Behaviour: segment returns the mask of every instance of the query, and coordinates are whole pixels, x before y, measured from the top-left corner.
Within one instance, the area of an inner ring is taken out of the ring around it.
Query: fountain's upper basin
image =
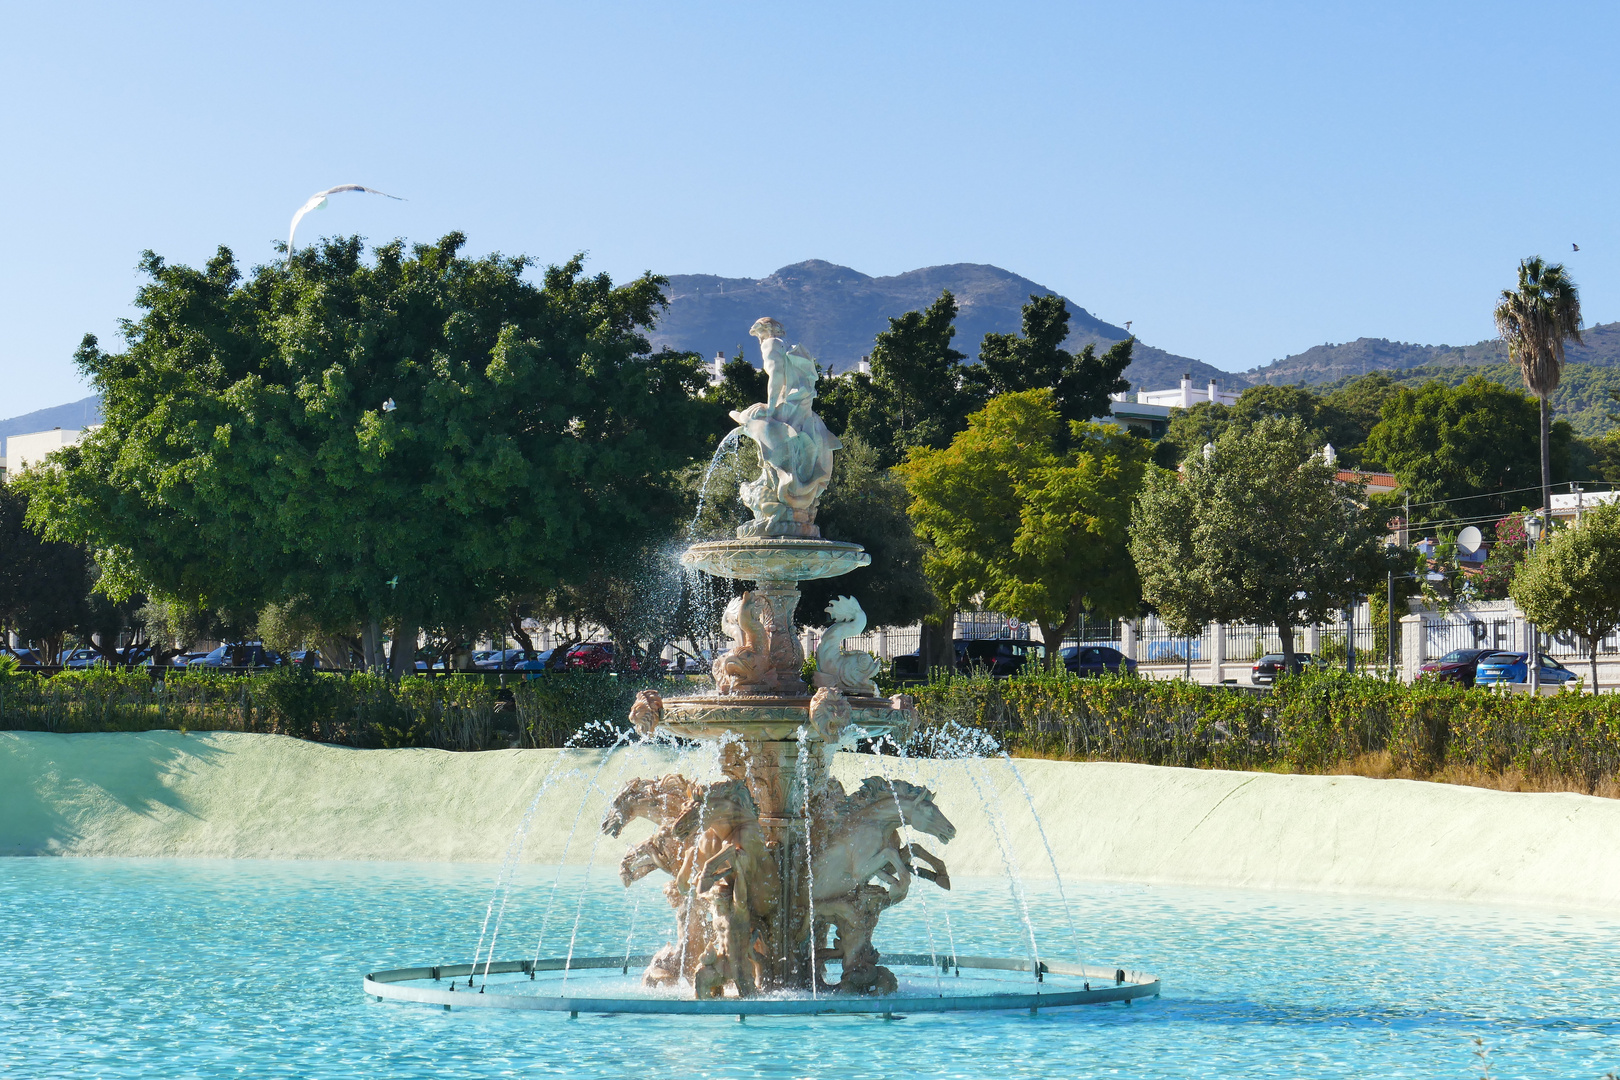
[[[870,557],[860,545],[845,542],[787,537],[763,537],[743,539],[710,541],[692,545],[681,557],[682,564],[722,577],[756,581],[804,581],[840,576],[870,564]]]
[[[800,731],[807,728],[812,697],[805,696],[771,695],[715,695],[663,699],[662,727],[681,737],[692,739],[719,738],[734,734],[748,741],[791,741],[797,739]],[[901,741],[909,734],[915,712],[885,698],[850,695],[851,728],[862,730],[870,737],[886,735]]]

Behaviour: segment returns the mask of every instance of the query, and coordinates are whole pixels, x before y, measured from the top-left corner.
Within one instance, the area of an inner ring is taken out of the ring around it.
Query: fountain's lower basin
[[[745,742],[794,741],[809,723],[812,697],[797,695],[712,695],[663,699],[662,727],[679,736],[692,739],[721,738],[740,738]],[[909,733],[915,714],[888,698],[853,695],[846,697],[851,713],[850,727],[867,737],[887,736],[902,742]]]
[[[1150,974],[1083,965],[1042,961],[1040,979],[1031,978],[1031,960],[919,954],[890,954],[884,963],[902,970],[903,980],[899,992],[879,997],[807,992],[776,992],[744,998],[733,995],[699,999],[624,985],[631,972],[653,960],[651,956],[579,957],[406,968],[366,975],[363,990],[374,998],[440,1006],[445,1009],[474,1007],[595,1014],[778,1015],[813,1014],[895,1014],[1046,1009],[1131,1000],[1159,995],[1160,981]],[[469,982],[455,989],[458,978]]]

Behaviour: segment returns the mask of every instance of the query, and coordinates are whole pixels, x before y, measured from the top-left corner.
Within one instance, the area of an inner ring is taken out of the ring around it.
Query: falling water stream
[[[583,793],[559,857],[559,864],[550,891],[534,957],[536,964],[540,958],[563,869],[579,823],[589,799],[590,792],[614,751],[631,736],[632,732],[623,732],[614,744],[604,750],[602,756]],[[488,965],[486,961],[486,980]]]

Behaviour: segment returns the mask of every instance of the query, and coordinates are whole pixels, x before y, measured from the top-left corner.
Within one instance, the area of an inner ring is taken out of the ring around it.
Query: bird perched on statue
[[[290,263],[293,251],[296,230],[302,218],[311,211],[325,208],[329,196],[333,194],[352,191],[357,192],[376,194],[398,201],[405,201],[400,197],[393,196],[378,190],[355,184],[344,184],[314,194],[297,210],[292,219],[289,235],[287,255]]]

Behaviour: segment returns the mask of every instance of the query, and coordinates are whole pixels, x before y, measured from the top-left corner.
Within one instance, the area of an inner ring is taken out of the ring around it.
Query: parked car
[[[511,665],[510,670],[517,673],[521,673],[526,681],[544,676],[548,665],[555,653],[555,649],[530,653],[526,658],[518,660]]]
[[[993,678],[1004,678],[1020,673],[1027,663],[1033,660],[1038,667],[1044,662],[1045,648],[1042,643],[1018,638],[993,638],[989,639],[958,639],[954,641],[957,672],[965,674],[985,670]]]
[[[1285,658],[1281,652],[1266,654],[1254,662],[1251,668],[1251,683],[1255,685],[1271,685],[1283,670]],[[1293,665],[1288,669],[1291,674],[1298,674],[1307,667],[1312,666],[1318,663],[1310,653],[1295,653]]]
[[[1079,645],[1063,647],[1059,653],[1067,670],[1077,675],[1094,676],[1109,672],[1134,674],[1137,668],[1137,661],[1127,658],[1118,650],[1108,646]]]
[[[184,667],[207,656],[208,652],[194,651],[179,654],[172,658],[170,662],[173,667]]]
[[[613,666],[614,648],[612,642],[586,642],[576,646],[568,652],[566,663],[569,668],[587,671],[600,671],[609,669]]]
[[[259,642],[222,644],[204,656],[190,662],[187,666],[201,668],[243,668],[279,666],[285,662],[282,657]]]
[[[526,655],[526,651],[520,648],[511,648],[478,653],[474,655],[474,669],[484,671],[493,671],[510,670],[512,665],[524,659]]]
[[[1493,652],[1482,658],[1476,668],[1475,685],[1486,686],[1502,684],[1524,684],[1528,678],[1527,652]],[[1539,682],[1544,685],[1560,685],[1578,678],[1575,673],[1544,654],[1540,654]]]
[[[1468,648],[1454,650],[1437,659],[1423,664],[1420,669],[1423,675],[1439,681],[1454,682],[1470,688],[1475,685],[1477,667],[1481,660],[1493,654],[1496,650]]]
[[[80,648],[82,649],[66,650],[59,655],[58,664],[65,668],[74,669],[87,668],[95,665],[101,657],[97,650]]]
[[[305,661],[306,656],[310,657],[310,666],[315,669],[320,669],[322,665],[321,654],[318,650],[296,650],[291,652],[288,657],[288,662],[294,665],[302,665]]]
[[[27,648],[19,648],[0,653],[0,655],[13,655],[19,664],[26,666],[38,666],[42,661],[41,656],[37,651]]]

